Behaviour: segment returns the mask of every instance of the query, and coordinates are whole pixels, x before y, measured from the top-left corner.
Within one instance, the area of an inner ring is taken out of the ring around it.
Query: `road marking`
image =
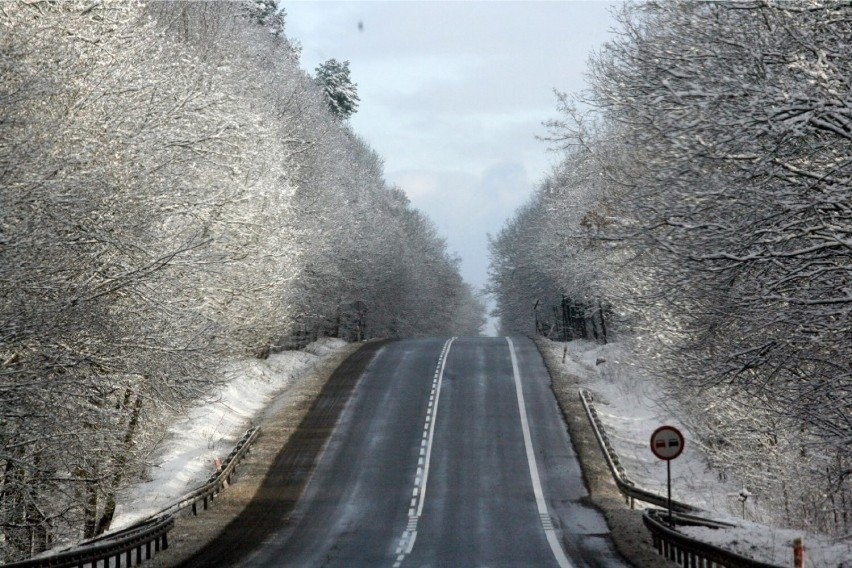
[[[417,524],[423,510],[430,466],[433,440],[440,393],[446,361],[452,344],[456,338],[452,337],[445,342],[436,367],[430,396],[427,407],[426,417],[418,462],[414,483],[413,496],[408,514],[408,524],[401,536],[395,553],[397,556],[393,568],[399,568],[407,555],[411,553],[417,536]]]
[[[548,543],[560,568],[574,568],[561,547],[545,502],[530,432],[528,419],[515,349],[511,338],[506,337],[509,347],[515,385],[527,458],[539,515]]]

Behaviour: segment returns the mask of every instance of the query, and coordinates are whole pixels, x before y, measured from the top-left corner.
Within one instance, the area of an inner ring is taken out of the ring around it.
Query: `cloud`
[[[395,184],[403,189],[413,204],[422,203],[428,203],[441,197],[441,190],[442,186],[437,179],[434,172],[401,172],[396,177]]]
[[[463,171],[435,170],[408,170],[388,172],[388,180],[403,189],[411,200],[413,206],[426,214],[435,222],[438,229],[447,239],[450,250],[457,253],[463,258],[462,273],[467,281],[477,286],[485,285],[488,264],[487,243],[487,232],[495,233],[513,213],[515,209],[529,198],[533,185],[523,164],[519,162],[507,161],[494,163],[475,174]]]
[[[590,51],[605,41],[613,20],[608,11],[613,4],[605,2],[286,2],[288,33],[303,43],[302,67],[309,70],[331,57],[349,61],[362,103],[350,121],[354,130],[385,158],[387,180],[403,188],[416,207],[431,217],[451,248],[463,257],[462,273],[469,282],[480,286],[486,281],[487,261],[486,233],[496,233],[515,209],[528,198],[534,185],[546,174],[555,158],[535,136],[546,134],[542,122],[555,116],[556,102],[551,90],[577,91],[585,87],[583,74]]]

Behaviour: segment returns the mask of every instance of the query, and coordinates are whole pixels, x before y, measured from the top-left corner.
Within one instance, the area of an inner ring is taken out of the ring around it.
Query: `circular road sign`
[[[662,460],[672,460],[678,457],[683,451],[685,444],[684,438],[680,431],[674,427],[670,426],[661,426],[654,431],[650,440],[650,445],[652,453],[658,458]]]

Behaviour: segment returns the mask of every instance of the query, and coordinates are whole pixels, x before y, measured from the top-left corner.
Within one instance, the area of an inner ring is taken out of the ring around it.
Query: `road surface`
[[[583,503],[587,495],[571,443],[550,387],[550,379],[534,344],[526,338],[415,339],[388,343],[380,348],[362,372],[304,492],[293,510],[276,517],[275,491],[265,491],[260,509],[267,520],[263,525],[245,514],[228,529],[228,542],[215,543],[188,565],[217,559],[217,565],[256,566],[517,567],[626,567],[613,548],[601,515]]]

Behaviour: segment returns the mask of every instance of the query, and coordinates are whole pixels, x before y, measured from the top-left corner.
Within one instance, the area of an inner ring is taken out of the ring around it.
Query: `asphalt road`
[[[381,347],[364,370],[327,443],[311,479],[291,514],[259,535],[250,518],[229,527],[230,542],[241,542],[234,531],[245,531],[253,545],[234,556],[236,544],[229,544],[229,563],[241,566],[334,566],[495,567],[499,566],[608,567],[625,566],[611,545],[603,518],[584,503],[587,495],[570,441],[549,385],[550,378],[533,343],[526,338],[463,338],[459,339],[416,339],[389,343]],[[268,498],[262,507],[272,512],[277,504]]]

